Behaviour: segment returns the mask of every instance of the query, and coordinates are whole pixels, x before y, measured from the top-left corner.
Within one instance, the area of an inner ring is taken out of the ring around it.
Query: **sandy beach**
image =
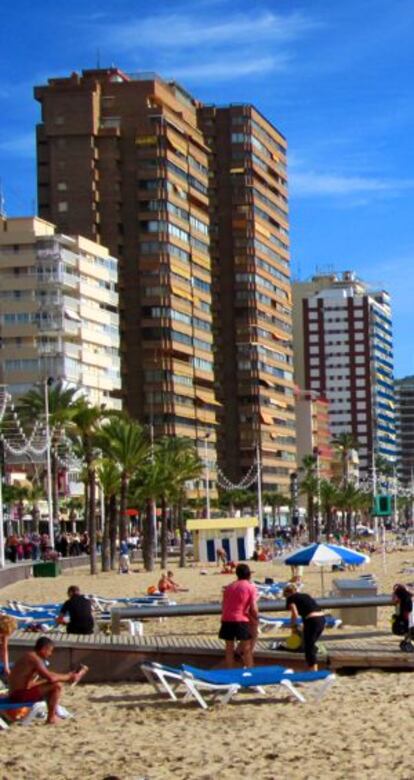
[[[140,684],[82,685],[65,691],[63,702],[77,717],[51,728],[38,724],[25,729],[14,725],[8,732],[0,732],[1,780],[102,780],[110,774],[124,780],[217,780],[235,780],[240,777],[261,780],[346,780],[354,776],[358,780],[413,780],[411,745],[404,746],[414,712],[414,678],[410,673],[400,674],[368,671],[351,676],[341,676],[321,702],[308,701],[304,706],[288,700],[281,691],[266,699],[253,692],[240,695],[228,706],[214,705],[206,713],[196,706],[166,701],[157,696],[149,686]],[[78,583],[84,592],[110,596],[127,596],[143,594],[148,586],[157,582],[158,573],[135,572],[131,575],[103,574],[91,578],[85,569],[67,573],[55,580],[39,579],[21,582],[0,591],[0,604],[9,599],[21,599],[32,603],[64,599],[69,584]],[[232,578],[216,574],[216,567],[207,567],[208,575],[200,575],[201,565],[181,570],[174,567],[176,579],[190,591],[176,595],[177,603],[219,600],[222,586]],[[377,553],[363,571],[375,573],[380,584],[379,591],[387,593],[394,582],[412,582],[414,575],[401,570],[414,565],[414,552],[408,548],[387,555],[385,569],[383,557]],[[193,618],[147,622],[145,633],[196,634],[216,635],[218,627],[217,617]],[[286,579],[288,569],[281,564],[254,564],[255,578]],[[320,594],[320,574],[316,568],[305,569],[305,590],[316,595]],[[390,609],[381,609],[380,627],[389,628]],[[327,574],[327,591],[330,580],[339,574]]]

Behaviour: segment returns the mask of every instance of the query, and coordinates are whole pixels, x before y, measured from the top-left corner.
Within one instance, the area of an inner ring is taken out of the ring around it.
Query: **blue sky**
[[[305,277],[316,271],[355,269],[367,282],[387,288],[393,295],[395,334],[396,376],[414,372],[414,351],[412,347],[414,284],[414,237],[412,207],[414,191],[414,101],[411,94],[414,75],[414,1],[405,0],[256,0],[155,0],[151,3],[134,0],[73,0],[69,3],[41,0],[35,5],[27,0],[16,0],[1,18],[0,47],[0,175],[9,215],[33,213],[35,199],[34,126],[39,113],[31,89],[49,77],[96,66],[98,55],[102,66],[116,64],[127,71],[157,70],[162,76],[175,78],[203,101],[220,103],[246,101],[254,103],[287,137],[289,145],[293,274]]]

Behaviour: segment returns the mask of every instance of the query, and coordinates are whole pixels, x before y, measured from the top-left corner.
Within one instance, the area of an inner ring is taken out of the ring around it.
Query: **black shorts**
[[[219,638],[226,641],[233,641],[235,640],[244,641],[252,638],[248,622],[240,622],[222,621],[219,633]]]

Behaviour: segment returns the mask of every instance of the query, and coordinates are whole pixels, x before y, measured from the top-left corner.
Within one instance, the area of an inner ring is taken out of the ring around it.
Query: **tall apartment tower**
[[[343,433],[351,433],[359,443],[360,470],[365,473],[371,468],[373,456],[379,455],[391,461],[395,461],[396,453],[393,372],[392,320],[389,294],[383,291],[372,291],[350,271],[341,275],[316,276],[307,282],[293,284],[295,379],[301,388],[323,394],[329,401],[330,428],[333,436]]]
[[[35,96],[42,106],[42,119],[37,131],[39,215],[57,223],[61,231],[68,233],[79,232],[108,246],[119,258],[122,365],[122,381],[126,406],[130,413],[145,423],[153,423],[156,434],[188,435],[196,442],[202,456],[208,448],[210,464],[215,461],[216,419],[217,403],[214,390],[210,249],[209,245],[208,152],[202,133],[197,125],[197,103],[176,83],[164,81],[154,74],[128,75],[115,68],[75,72],[68,78],[54,79],[35,89]],[[216,481],[213,466],[210,482]]]
[[[121,409],[120,386],[119,327],[117,281],[117,260],[110,256],[106,248],[80,236],[69,236],[58,233],[54,225],[39,218],[0,218],[0,384],[6,384],[9,392],[16,397],[22,396],[37,383],[51,376],[80,389],[94,405],[105,405],[107,409]]]
[[[218,442],[219,462],[232,481],[238,482],[251,468],[259,447],[264,489],[288,492],[290,471],[294,470],[296,460],[293,381],[292,334],[286,155],[286,141],[279,131],[251,105],[234,104],[227,107],[203,106],[199,108],[199,122],[210,151],[210,208],[216,380],[217,396],[221,404],[218,413],[223,433]]]
[[[395,381],[396,424],[397,446],[397,471],[399,480],[406,485],[414,485],[414,376],[408,376]]]

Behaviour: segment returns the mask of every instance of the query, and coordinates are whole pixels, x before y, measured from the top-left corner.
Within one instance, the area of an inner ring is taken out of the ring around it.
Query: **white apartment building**
[[[110,256],[106,248],[80,236],[68,236],[58,233],[54,225],[40,218],[0,218],[0,383],[7,385],[10,393],[16,397],[22,396],[35,384],[49,377],[77,387],[86,395],[92,404],[104,405],[109,409],[121,409],[120,390],[119,321],[117,283],[117,260]]]
[[[350,271],[340,275],[315,276],[310,282],[296,283],[293,288],[294,316],[294,349],[295,379],[300,386],[323,395],[329,400],[330,429],[333,437],[343,433],[351,433],[359,445],[360,472],[366,472],[371,468],[373,456],[379,455],[393,461],[396,455],[394,408],[392,324],[389,294],[383,291],[372,291]]]

